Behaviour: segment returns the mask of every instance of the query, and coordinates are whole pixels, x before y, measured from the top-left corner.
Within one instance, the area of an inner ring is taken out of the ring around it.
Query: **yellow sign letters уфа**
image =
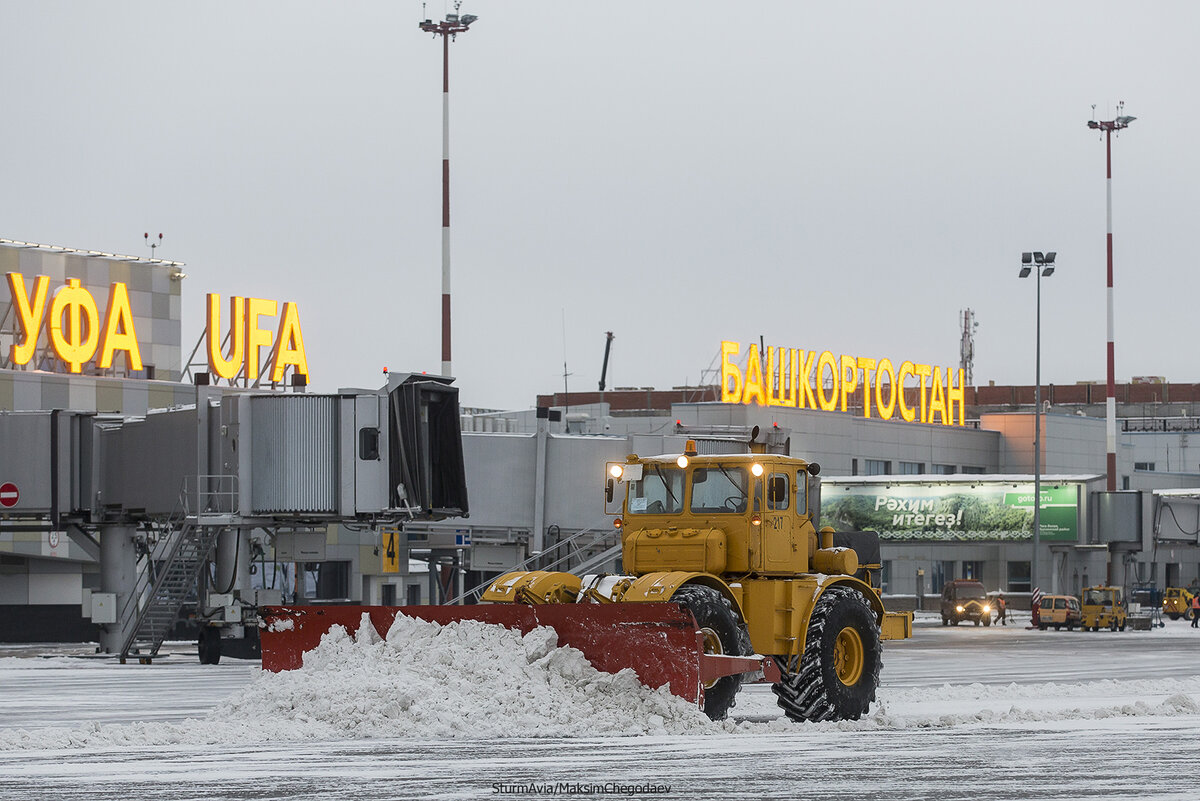
[[[903,361],[897,370],[890,360],[859,357],[781,347],[766,347],[765,371],[758,345],[752,343],[747,354],[745,373],[735,362],[741,350],[740,342],[722,341],[722,402],[760,405],[847,411],[849,397],[861,386],[863,417],[872,417],[872,405],[880,419],[889,420],[896,416],[908,422],[936,423],[965,426],[965,391],[963,370]],[[920,390],[916,407],[908,407],[903,390],[911,379]]]
[[[26,289],[24,277],[21,273],[8,273],[7,278],[14,310],[22,330],[22,339],[11,346],[10,359],[16,365],[26,365],[32,360],[43,324],[47,327],[49,343],[58,359],[65,363],[72,373],[77,373],[99,353],[96,364],[99,369],[110,369],[116,351],[125,351],[130,370],[142,370],[143,366],[127,289],[124,283],[113,283],[110,288],[109,299],[102,323],[94,298],[78,279],[68,279],[66,285],[57,290],[47,304],[50,280],[48,276],[37,276],[31,293]]]
[[[95,357],[97,369],[111,369],[116,351],[126,352],[129,370],[144,370],[126,283],[112,282],[103,320],[92,294],[73,277],[51,295],[49,276],[37,276],[30,292],[21,273],[6,274],[15,316],[21,327],[21,338],[10,346],[10,361],[19,366],[31,362],[44,324],[53,354],[76,374]],[[233,380],[243,368],[249,381],[259,379],[261,350],[270,348],[269,381],[280,382],[289,364],[297,375],[309,375],[298,311],[295,303],[285,302],[277,331],[262,327],[260,318],[278,314],[278,304],[273,300],[231,297],[229,327],[230,351],[227,359],[222,350],[223,334],[219,295],[207,295],[207,338],[209,371],[218,377]]]

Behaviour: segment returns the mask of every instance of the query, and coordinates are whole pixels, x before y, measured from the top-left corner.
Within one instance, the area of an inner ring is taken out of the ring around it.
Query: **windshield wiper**
[[[673,508],[678,505],[678,502],[670,488],[668,483],[661,472],[660,467],[656,464],[652,464],[655,472],[658,476],[667,494],[671,501]]]
[[[718,468],[734,488],[740,492],[744,500],[748,500],[748,493],[734,481],[732,477],[722,465],[717,465]]]

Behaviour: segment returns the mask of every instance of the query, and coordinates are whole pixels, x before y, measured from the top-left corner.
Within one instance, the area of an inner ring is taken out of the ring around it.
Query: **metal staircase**
[[[135,619],[121,649],[120,660],[123,665],[132,653],[144,664],[154,658],[176,622],[185,604],[203,600],[196,596],[200,572],[208,561],[219,534],[229,526],[231,516],[224,502],[231,493],[227,488],[217,492],[202,492],[199,496],[204,512],[190,513],[188,500],[192,495],[185,481],[178,508],[159,530],[158,540],[145,556],[145,566],[118,619],[122,621]],[[200,475],[199,480],[211,478]]]

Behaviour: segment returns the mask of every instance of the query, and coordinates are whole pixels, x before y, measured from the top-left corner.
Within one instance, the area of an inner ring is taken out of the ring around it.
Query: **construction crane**
[[[610,331],[606,333],[606,342],[603,359],[601,375],[599,381],[599,391],[604,393],[606,386],[606,378],[608,365],[612,342],[614,337],[613,332]]]

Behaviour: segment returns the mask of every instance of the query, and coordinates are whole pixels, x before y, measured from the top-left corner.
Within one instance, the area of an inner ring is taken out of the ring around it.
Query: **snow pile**
[[[0,730],[0,750],[110,746],[149,746],[372,738],[560,738],[604,736],[704,734],[723,731],[693,705],[661,688],[653,691],[641,684],[631,669],[613,675],[596,670],[575,648],[558,647],[556,632],[542,627],[525,634],[493,624],[462,620],[445,626],[399,615],[385,638],[380,637],[365,614],[356,635],[337,625],[323,637],[319,646],[305,655],[301,669],[279,673],[261,673],[245,688],[227,699],[203,720],[187,720],[180,723],[92,724],[77,729],[51,728],[28,731]]]
[[[613,675],[596,670],[575,648],[559,647],[554,630],[540,627],[525,635],[495,624],[461,621],[443,625],[399,615],[383,640],[365,618],[353,637],[340,626],[332,628],[318,647],[305,655],[301,669],[277,674],[265,674],[210,715],[213,721],[272,720],[297,722],[327,738],[560,737],[701,733],[711,725],[696,706],[669,694],[666,689],[652,690],[641,684],[631,669]]]
[[[899,715],[890,713],[885,702],[869,717],[859,721],[847,721],[836,724],[839,728],[854,729],[887,729],[891,730],[919,728],[939,729],[975,724],[1000,725],[1038,723],[1056,723],[1081,720],[1096,721],[1114,718],[1193,716],[1200,715],[1200,705],[1190,696],[1180,693],[1171,696],[1156,704],[1143,700],[1097,707],[1076,707],[1047,709],[1011,707],[1007,710],[982,709],[938,715]]]

